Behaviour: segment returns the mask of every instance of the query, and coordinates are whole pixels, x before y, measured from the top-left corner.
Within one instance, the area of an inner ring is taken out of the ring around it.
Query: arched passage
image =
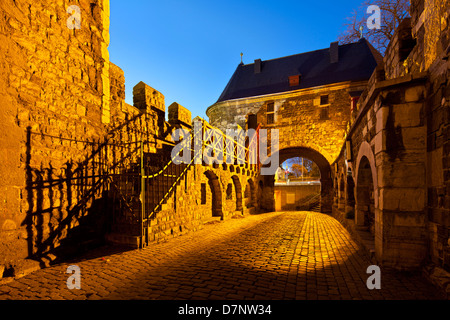
[[[344,209],[346,200],[345,201],[346,196],[345,191],[345,185],[344,174],[342,174],[340,175],[339,184],[339,193],[338,191],[339,197],[338,208],[340,209]]]
[[[350,168],[347,173],[347,192],[346,190],[347,197],[346,206],[347,204],[346,213],[346,214],[354,217],[355,197],[355,183],[353,178],[353,174]]]
[[[256,205],[256,192],[253,180],[248,178],[247,183],[244,193],[245,203],[247,208],[255,207]]]
[[[222,217],[223,216],[222,207],[222,194],[220,184],[218,178],[215,173],[211,171],[207,171],[203,174],[208,178],[208,183],[210,188],[211,194],[211,202],[212,216],[218,216]]]
[[[367,227],[368,230],[373,236],[375,232],[375,199],[374,194],[375,190],[374,185],[374,181],[371,168],[370,163],[367,157],[363,156],[359,162],[357,178],[356,189],[356,225]]]
[[[333,181],[331,177],[331,169],[330,165],[328,161],[322,154],[315,150],[309,148],[303,147],[291,147],[279,150],[279,163],[282,163],[288,159],[296,157],[303,157],[308,159],[312,161],[316,164],[319,169],[320,173],[321,191],[321,200],[320,202],[321,212],[326,213],[330,213],[332,205],[333,197]]]
[[[240,181],[238,176],[234,175],[233,174],[232,178],[234,186],[236,198],[236,211],[240,211],[243,209],[242,202],[242,189]]]

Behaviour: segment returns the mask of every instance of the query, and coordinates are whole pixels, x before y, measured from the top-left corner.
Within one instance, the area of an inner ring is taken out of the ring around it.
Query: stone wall
[[[416,268],[429,261],[448,269],[449,235],[448,215],[449,211],[447,176],[448,166],[446,144],[448,137],[447,129],[450,118],[448,114],[449,75],[448,50],[448,1],[412,1],[411,19],[406,19],[398,28],[386,52],[383,68],[375,71],[361,98],[347,134],[348,145],[343,145],[339,157],[334,164],[333,177],[335,188],[334,211],[340,211],[342,216],[349,212],[349,207],[354,208],[354,222],[356,227],[367,228],[374,238],[375,254],[378,263],[397,268]],[[349,191],[353,188],[356,205],[352,206],[348,201]],[[372,199],[364,197],[368,192],[374,195]],[[348,181],[352,181],[356,186],[348,186]],[[441,21],[436,29],[436,20]],[[352,179],[344,178],[349,173]]]
[[[364,89],[367,81],[353,83],[343,83],[306,90],[293,94],[283,96],[276,100],[265,100],[262,107],[257,111],[257,119],[263,129],[279,129],[279,144],[280,164],[285,160],[291,157],[305,157],[315,162],[319,167],[321,174],[321,211],[326,212],[331,212],[332,192],[332,185],[330,164],[334,162],[338,157],[345,139],[345,134],[351,115],[351,97]],[[275,120],[273,124],[267,124],[266,104],[274,101],[275,109]],[[328,98],[324,101],[320,101],[323,96]],[[267,181],[264,186],[271,185]]]
[[[2,44],[0,51],[2,58],[0,69],[2,75],[0,85],[2,110],[0,119],[5,133],[0,139],[2,161],[0,165],[2,204],[0,211],[1,264],[28,256],[35,251],[35,237],[45,238],[48,228],[56,228],[50,212],[38,217],[33,214],[36,208],[31,203],[37,198],[48,198],[51,189],[47,189],[38,194],[31,193],[31,181],[46,179],[51,175],[53,180],[64,173],[64,164],[70,161],[80,162],[87,153],[92,153],[93,146],[106,132],[105,123],[109,122],[109,57],[106,49],[109,42],[109,1],[75,1],[81,10],[81,29],[68,29],[66,21],[70,16],[66,11],[68,4],[61,1],[20,1],[2,1],[0,5],[0,36]],[[42,223],[51,225],[38,232],[32,226]],[[49,209],[48,200],[42,200],[40,211]],[[74,140],[90,140],[87,145]]]
[[[426,178],[425,174],[426,160],[426,130],[424,100],[424,74],[413,76],[409,75],[389,80],[376,81],[373,87],[368,88],[369,95],[364,95],[359,106],[359,113],[347,134],[347,140],[351,146],[343,145],[340,158],[336,162],[333,178],[336,191],[334,204],[346,214],[353,209],[347,202],[349,192],[347,184],[349,170],[354,184],[354,219],[356,226],[371,233],[374,238],[375,254],[378,261],[384,265],[400,268],[418,266],[424,261],[427,249],[426,228]]]
[[[426,178],[427,190],[428,229],[429,235],[429,257],[433,263],[450,271],[450,189],[449,134],[450,112],[449,104],[450,98],[450,87],[449,83],[450,73],[449,51],[450,39],[449,34],[450,12],[450,4],[448,0],[424,1],[415,1],[411,15],[413,23],[413,33],[420,45],[416,50],[414,58],[419,60],[429,75],[425,92],[425,120],[427,124],[426,142],[427,146],[427,174]]]
[[[242,218],[246,215],[259,211],[254,188],[257,183],[256,172],[243,169],[235,165],[217,167],[200,165],[193,165],[177,186],[172,194],[159,212],[155,213],[151,220],[148,232],[150,241],[159,241],[177,236],[201,229],[205,223],[212,223],[233,218]]]
[[[6,76],[0,78],[0,119],[4,132],[0,138],[0,187],[2,198],[0,209],[0,267],[9,275],[14,275],[25,258],[33,258],[45,263],[53,259],[56,252],[69,251],[70,242],[80,248],[106,231],[109,217],[104,210],[111,187],[110,177],[132,167],[139,159],[140,141],[145,141],[143,152],[159,154],[170,135],[172,126],[165,120],[164,96],[142,82],[136,86],[136,91],[142,88],[152,93],[134,96],[137,107],[125,103],[125,80],[123,70],[110,62],[107,47],[109,43],[109,1],[75,1],[81,12],[81,29],[69,29],[66,22],[73,12],[65,12],[69,4],[62,1],[24,1],[0,2],[1,73]]]
[[[81,12],[81,29],[69,29],[66,22],[73,12],[66,13],[68,3],[47,1],[35,2],[21,0],[0,3],[1,73],[6,76],[0,78],[0,120],[5,132],[0,138],[0,188],[2,196],[0,211],[0,276],[18,276],[26,260],[45,264],[102,242],[106,234],[111,232],[117,214],[111,197],[132,198],[137,192],[125,189],[136,187],[129,178],[139,169],[141,148],[145,158],[154,160],[156,165],[166,164],[174,143],[171,134],[176,127],[191,128],[191,112],[175,102],[169,108],[169,122],[165,121],[166,111],[164,95],[141,81],[133,89],[133,106],[125,103],[125,74],[119,67],[110,62],[107,48],[109,41],[109,1],[75,1]],[[159,211],[152,217],[148,231],[149,241],[157,240],[200,228],[207,220],[224,219],[256,211],[256,182],[251,180],[252,192],[246,192],[248,181],[256,174],[238,166],[218,167],[198,165],[191,167]],[[123,181],[127,187],[122,190]],[[124,195],[121,191],[130,191]]]
[[[296,184],[288,185],[290,184],[283,185],[281,184],[275,185],[274,191],[275,195],[275,211],[300,210],[305,210],[308,204],[308,201],[313,198],[311,197],[316,195],[320,195],[320,184],[314,184],[307,185],[294,185]]]
[[[295,147],[304,147],[312,149],[320,153],[331,163],[336,159],[340,151],[348,121],[349,121],[351,112],[350,105],[350,92],[362,90],[366,82],[361,83],[334,85],[308,90],[290,97],[286,97],[275,102],[275,120],[274,124],[267,124],[267,114],[264,107],[267,105],[267,101],[257,113],[258,119],[258,123],[261,123],[263,128],[268,129],[275,128],[279,130],[279,139],[280,149]],[[320,100],[321,96],[328,96],[328,102],[321,105]]]
[[[211,125],[218,128],[224,132],[228,129],[237,129],[237,126],[240,126],[241,128],[245,128],[247,114],[256,114],[261,107],[263,106],[264,102],[251,99],[238,99],[240,100],[226,101],[220,102],[215,104],[207,109],[206,113],[209,119]]]
[[[280,149],[298,146],[311,148],[322,154],[331,163],[337,158],[350,115],[350,92],[356,92],[364,90],[367,81],[356,83],[345,83],[332,85],[282,94],[276,94],[268,96],[221,102],[210,107],[207,112],[211,125],[215,126],[222,130],[233,129],[229,124],[236,124],[245,129],[246,118],[248,114],[257,114],[257,121],[266,129],[276,128],[280,130]],[[275,123],[267,124],[266,108],[269,103],[274,103],[274,115]],[[320,99],[324,95],[328,95],[328,102],[321,105]]]

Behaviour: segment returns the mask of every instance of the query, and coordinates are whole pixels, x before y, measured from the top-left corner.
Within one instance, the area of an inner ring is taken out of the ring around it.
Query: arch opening
[[[232,177],[236,197],[236,211],[241,211],[243,210],[242,201],[242,189],[240,181],[238,176],[234,175]]]
[[[346,195],[347,199],[346,200],[346,207],[345,212],[347,220],[348,219],[354,219],[355,217],[355,183],[353,178],[353,174],[350,168],[347,173],[347,178],[346,189],[347,187]]]
[[[370,163],[367,157],[363,156],[359,163],[357,178],[356,189],[356,223],[360,226],[362,226],[370,232],[374,237],[375,231],[375,206],[374,187],[374,183]]]
[[[274,185],[273,191],[274,204],[275,210],[310,210],[319,211],[325,213],[330,213],[333,199],[333,181],[331,178],[331,168],[327,159],[320,153],[312,149],[304,147],[292,147],[279,150],[279,160],[281,164],[281,169],[277,172],[282,174],[287,165],[291,169],[295,163],[294,170],[290,171],[282,182],[278,177],[273,177]],[[303,188],[310,188],[316,196],[310,196],[311,200],[305,197],[295,195],[293,191],[286,188],[286,197],[280,189],[283,188],[283,182],[285,186],[309,186]],[[287,206],[283,205],[285,201]]]
[[[207,171],[203,174],[208,178],[208,182],[210,189],[211,199],[210,204],[211,202],[211,213],[213,217],[223,217],[222,204],[222,194],[220,184],[217,175],[211,171]],[[206,203],[206,198],[205,201]]]
[[[251,208],[256,207],[256,192],[254,184],[255,183],[251,180],[253,179],[248,179],[247,182],[246,187],[244,191],[245,204],[247,208]]]

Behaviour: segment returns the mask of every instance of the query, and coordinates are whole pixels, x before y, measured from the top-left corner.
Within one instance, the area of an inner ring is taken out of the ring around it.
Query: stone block
[[[389,188],[379,188],[379,207],[381,210],[404,211],[424,211],[426,202],[425,195],[425,188],[397,188],[393,189]]]
[[[158,91],[149,86],[141,81],[133,89],[133,103],[136,108],[143,110],[148,110],[153,109],[158,111],[165,112],[165,105],[164,96]]]
[[[424,87],[422,86],[414,86],[416,87],[411,87],[406,89],[405,92],[405,102],[416,102],[422,100],[424,96]]]
[[[426,140],[427,130],[425,126],[420,126],[422,127],[412,127],[402,128],[401,131],[402,135],[403,145],[405,149],[416,149],[425,150],[426,148]]]
[[[380,132],[380,131],[386,127],[387,120],[389,115],[389,108],[387,107],[382,107],[378,109],[376,113],[376,133]]]
[[[405,104],[395,105],[393,109],[394,109],[394,126],[407,127],[416,127],[421,126],[423,122],[422,117],[423,119],[423,103],[407,103]]]
[[[428,170],[427,173],[427,179],[433,187],[434,186],[444,185],[443,166],[443,152],[442,148],[438,148],[440,149],[437,149],[427,153],[428,158],[428,162],[433,170]]]
[[[175,102],[169,106],[168,111],[168,115],[169,123],[174,124],[182,123],[183,124],[190,126],[192,125],[192,119],[191,112],[186,108],[182,106]]]
[[[426,215],[427,214],[414,212],[413,213],[407,212],[395,212],[393,218],[393,226],[400,227],[414,227],[425,228],[427,220]],[[408,231],[407,234],[408,237],[411,237],[412,235],[410,231]]]
[[[382,188],[385,187],[421,187],[419,188],[425,187],[426,181],[425,165],[422,163],[404,163],[399,160],[398,161],[385,163],[377,167],[378,179],[378,187]]]
[[[382,151],[386,151],[386,136],[383,131],[381,131],[375,135],[375,138],[373,139],[374,145],[374,153],[377,154]]]
[[[400,270],[411,270],[419,268],[422,264],[427,254],[427,249],[426,242],[422,241],[414,241],[416,242],[408,241],[391,239],[387,238],[388,239],[384,239],[383,246],[383,253],[380,259],[381,264],[386,267],[391,267]]]

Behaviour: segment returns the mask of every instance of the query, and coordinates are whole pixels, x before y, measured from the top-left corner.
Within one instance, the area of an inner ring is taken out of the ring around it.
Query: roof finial
[[[243,53],[242,52],[240,53],[241,59],[241,64],[243,64]]]
[[[359,29],[360,29],[360,39],[364,38],[363,37],[363,31],[364,27],[361,25]]]

